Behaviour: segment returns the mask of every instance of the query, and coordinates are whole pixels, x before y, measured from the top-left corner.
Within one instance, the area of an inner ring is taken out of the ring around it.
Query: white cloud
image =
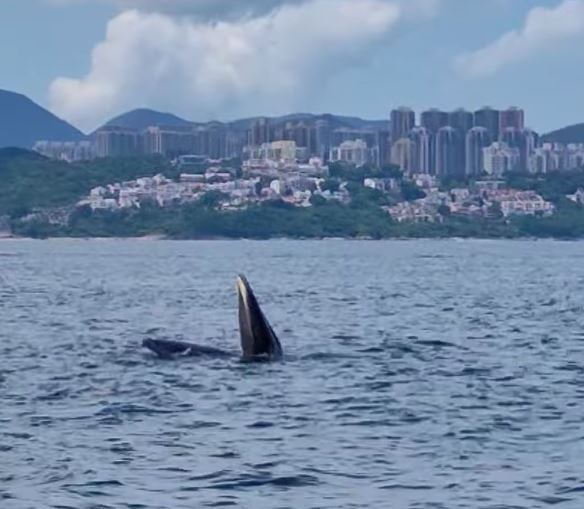
[[[535,54],[542,49],[552,44],[584,34],[584,0],[565,0],[554,8],[536,7],[529,12],[523,27],[519,30],[508,32],[489,45],[474,52],[462,55],[454,63],[460,72],[469,77],[485,77],[494,75],[507,66]]]
[[[301,105],[304,98],[321,88],[326,78],[340,69],[366,61],[372,48],[388,34],[402,18],[417,11],[405,10],[397,0],[310,0],[296,5],[285,5],[261,16],[209,23],[197,22],[189,18],[133,10],[122,13],[109,22],[105,40],[97,45],[93,51],[90,72],[80,79],[57,78],[50,87],[50,100],[52,108],[56,113],[86,129],[94,127],[113,115],[130,108],[145,106],[173,111],[192,118],[229,117],[265,112],[282,113]],[[414,3],[427,7],[436,3],[423,0]]]

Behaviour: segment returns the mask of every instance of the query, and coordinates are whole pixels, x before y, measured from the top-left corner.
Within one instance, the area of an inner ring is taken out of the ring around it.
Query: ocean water
[[[217,507],[273,508],[516,509],[584,507],[584,243],[505,241],[433,241],[357,242],[343,241],[197,242],[70,240],[33,241],[0,241],[0,508],[5,509],[167,509]],[[235,277],[245,272],[286,351],[286,360],[277,364],[243,364],[237,358],[160,361],[139,346],[145,337],[189,340],[239,352]]]

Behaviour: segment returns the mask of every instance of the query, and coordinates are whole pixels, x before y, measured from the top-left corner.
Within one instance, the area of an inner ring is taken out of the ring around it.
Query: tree
[[[392,178],[398,180],[403,180],[403,172],[401,171],[399,166],[395,165],[386,165],[381,167],[380,173],[383,178]]]
[[[328,190],[332,193],[337,192],[339,191],[340,185],[340,181],[337,179],[332,178],[328,178],[323,182],[320,183],[320,188],[323,192]]]
[[[421,190],[415,183],[408,181],[402,181],[401,188],[402,196],[405,201],[413,201],[424,198],[426,197],[426,193]]]
[[[450,207],[444,204],[443,204],[439,206],[437,210],[440,215],[444,217],[448,217],[451,216],[451,212],[452,214]]]
[[[310,203],[314,206],[318,207],[323,206],[327,204],[327,200],[322,196],[317,194],[313,194],[310,199]]]
[[[199,204],[205,207],[210,208],[216,208],[220,203],[228,198],[228,195],[219,191],[210,191],[205,193],[204,193],[199,202]]]
[[[495,201],[489,206],[488,210],[488,214],[492,217],[498,219],[504,217],[500,202],[496,201]]]

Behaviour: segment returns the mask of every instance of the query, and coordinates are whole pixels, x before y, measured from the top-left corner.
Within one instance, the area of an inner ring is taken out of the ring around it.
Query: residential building
[[[391,126],[390,128],[392,145],[399,140],[403,138],[407,138],[411,130],[415,125],[415,113],[412,109],[405,107],[401,107],[391,112],[390,120]]]
[[[495,142],[489,146],[483,149],[484,171],[489,175],[497,177],[509,172],[518,170],[520,159],[519,149],[515,148],[512,148],[503,142]]]
[[[391,139],[389,130],[382,130],[377,132],[377,137],[376,144],[378,148],[379,158],[378,164],[381,166],[385,166],[391,164]]]
[[[426,129],[429,132],[427,133],[436,135],[441,128],[449,125],[449,115],[447,112],[434,108],[421,112],[420,125]]]
[[[483,127],[474,127],[469,130],[466,136],[465,165],[465,173],[469,176],[478,176],[483,172],[484,166],[484,154],[483,149],[491,145],[492,140],[488,130]]]
[[[96,155],[101,158],[112,157],[123,157],[134,156],[143,152],[143,146],[142,139],[138,131],[128,128],[113,126],[104,126],[95,133],[96,145]]]
[[[412,143],[412,172],[418,174],[430,174],[433,166],[431,158],[430,143],[431,139],[430,135],[425,127],[416,127],[410,131],[410,139]]]
[[[340,146],[332,148],[330,152],[330,161],[333,162],[341,161],[353,164],[358,167],[372,163],[376,158],[375,150],[369,148],[364,140],[360,139],[352,141],[345,141]]]
[[[328,156],[331,145],[331,138],[332,132],[330,122],[326,120],[319,120],[315,122],[315,141],[316,149],[314,155],[315,155],[324,159]]]
[[[460,108],[448,114],[448,125],[456,129],[465,137],[469,130],[473,128],[474,124],[474,117],[472,112],[468,111],[463,108]]]
[[[429,173],[436,175],[437,148],[436,144],[438,132],[442,127],[448,126],[449,118],[448,113],[435,108],[421,112],[421,126],[425,128],[428,134],[429,148]]]
[[[510,108],[500,111],[499,116],[499,130],[500,134],[509,128],[513,128],[519,131],[523,131],[525,128],[525,115],[524,110],[516,107],[510,107]]]
[[[460,176],[464,174],[464,143],[462,135],[455,129],[449,126],[440,128],[436,137],[436,174],[439,176]]]
[[[96,149],[95,144],[87,140],[73,142],[51,141],[39,141],[34,144],[33,150],[49,158],[71,162],[89,160],[93,159],[96,155]]]
[[[402,172],[410,175],[416,172],[414,165],[414,152],[415,146],[413,141],[408,138],[401,138],[394,143],[392,147],[392,164],[399,166]]]
[[[500,112],[490,107],[486,106],[479,110],[474,113],[474,126],[483,127],[487,129],[490,135],[491,139],[495,140],[499,140],[500,116]]]
[[[272,141],[272,136],[270,119],[265,117],[261,117],[253,121],[250,130],[249,136],[248,145],[255,146],[260,146],[271,141]]]

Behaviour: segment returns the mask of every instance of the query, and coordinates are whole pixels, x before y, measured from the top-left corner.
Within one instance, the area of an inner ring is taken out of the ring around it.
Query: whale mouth
[[[256,298],[245,276],[240,275],[237,280],[237,286],[239,305],[239,321],[242,353],[243,359],[252,359],[260,357],[279,358],[282,356],[282,349],[278,339],[260,307]]]

